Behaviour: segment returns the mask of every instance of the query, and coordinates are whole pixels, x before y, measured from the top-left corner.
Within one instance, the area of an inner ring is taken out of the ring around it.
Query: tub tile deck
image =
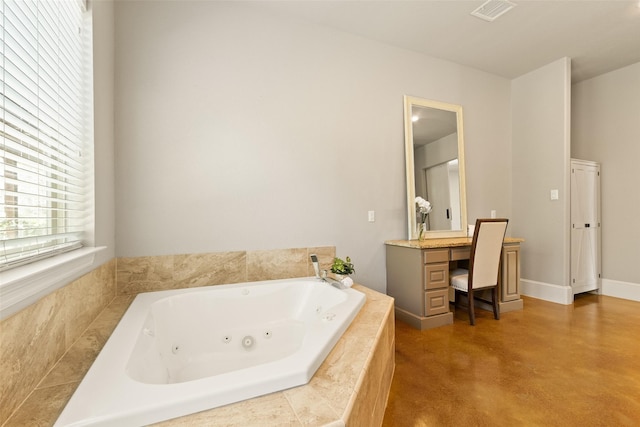
[[[309,384],[163,422],[155,425],[174,427],[200,425],[251,426],[279,425],[298,426],[332,426],[343,425],[354,416],[370,426],[381,423],[394,366],[394,345],[393,298],[356,284],[356,289],[366,294],[367,301],[354,321],[313,377]],[[40,383],[29,397],[3,427],[24,426],[52,426],[93,361],[132,301],[134,296],[119,296],[102,312]]]

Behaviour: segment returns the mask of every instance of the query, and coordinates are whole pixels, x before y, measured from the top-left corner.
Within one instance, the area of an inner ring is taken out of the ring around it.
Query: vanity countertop
[[[457,238],[433,238],[421,240],[391,240],[385,241],[385,245],[422,249],[450,248],[455,247],[470,246],[472,242],[472,237],[459,237]],[[519,243],[524,242],[524,238],[504,237],[504,244],[515,243]]]

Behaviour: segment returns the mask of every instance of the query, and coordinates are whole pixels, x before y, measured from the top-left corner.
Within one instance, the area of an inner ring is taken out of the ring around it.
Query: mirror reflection
[[[457,237],[466,235],[466,210],[464,180],[464,167],[462,127],[462,110],[461,106],[405,96],[405,130],[407,162],[407,192],[409,231],[409,239],[418,238],[421,226],[425,228],[424,237]],[[431,212],[424,217],[418,210],[414,200],[418,195],[431,203]],[[421,217],[426,219],[421,225]]]

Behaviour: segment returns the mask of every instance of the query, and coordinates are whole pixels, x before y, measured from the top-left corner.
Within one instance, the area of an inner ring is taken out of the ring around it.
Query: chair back
[[[477,219],[471,248],[468,285],[470,289],[478,289],[497,285],[501,253],[505,234],[508,223],[508,219],[502,218],[497,219]]]

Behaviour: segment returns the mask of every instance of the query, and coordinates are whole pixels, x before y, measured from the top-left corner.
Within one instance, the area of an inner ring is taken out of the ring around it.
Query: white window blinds
[[[81,246],[85,221],[86,195],[83,156],[85,129],[83,107],[85,89],[82,29],[83,14],[82,5],[78,0],[1,0],[0,7],[1,90],[0,111],[0,270]]]

